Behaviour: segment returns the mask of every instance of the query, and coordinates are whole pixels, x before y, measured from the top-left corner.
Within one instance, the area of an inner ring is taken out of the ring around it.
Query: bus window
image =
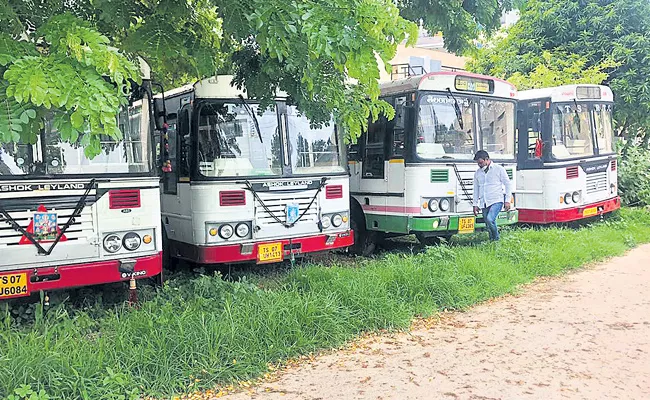
[[[281,146],[277,115],[275,107],[267,108],[261,115],[258,111],[259,104],[250,103],[250,108],[253,114],[249,113],[246,106],[242,104],[224,103],[208,103],[201,108],[198,129],[198,160],[199,172],[206,177],[265,176],[281,174]]]
[[[173,119],[168,117],[168,124],[169,126],[167,131],[168,141],[167,139],[168,148],[167,152],[168,158],[171,163],[171,172],[165,172],[163,175],[163,192],[166,194],[176,194],[177,192],[178,167],[177,158],[177,149],[178,145],[177,138],[177,121],[175,117]]]
[[[482,149],[487,151],[493,158],[513,159],[515,154],[514,139],[515,103],[499,100],[483,99],[480,102],[480,125],[482,141]]]
[[[181,111],[178,123],[178,136],[179,160],[179,169],[178,174],[182,177],[189,177],[190,173],[190,164],[189,160],[190,156],[190,130],[189,109],[186,105],[185,108]]]
[[[528,113],[526,114],[527,126],[526,125],[528,142],[528,159],[540,159],[542,156],[542,135],[541,120],[543,112],[541,102],[534,102],[529,104],[528,109]]]
[[[403,158],[404,156],[405,135],[406,115],[406,96],[395,98],[395,115],[392,135],[391,158]]]
[[[384,115],[380,115],[377,121],[368,123],[368,130],[365,136],[366,139],[364,152],[362,178],[384,178],[384,164],[385,158],[384,145],[388,124],[388,120]]]
[[[473,100],[459,96],[455,96],[461,109],[462,127],[458,120],[454,107],[455,100],[450,97],[438,95],[425,95],[420,99],[416,149],[418,156],[427,159],[452,158],[472,160],[475,151],[474,140],[474,104]]]
[[[306,174],[339,173],[345,170],[339,148],[340,144],[334,121],[330,120],[327,125],[323,124],[318,128],[312,125],[309,119],[300,113],[296,106],[287,106],[287,123],[288,137],[290,142],[292,169],[295,174]]]
[[[588,106],[580,104],[567,104],[565,105],[556,105],[553,116],[553,131],[552,156],[556,159],[564,159],[576,157],[584,157],[594,155],[594,149],[592,141],[590,118]]]
[[[614,151],[613,141],[614,137],[612,126],[612,110],[611,105],[594,104],[594,111],[595,129],[598,149],[600,154],[611,153]]]

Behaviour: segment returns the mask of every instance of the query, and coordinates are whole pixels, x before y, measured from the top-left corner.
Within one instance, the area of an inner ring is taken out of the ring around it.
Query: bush
[[[623,151],[618,171],[618,187],[621,198],[624,205],[635,206],[645,206],[650,205],[650,150],[644,148],[640,146],[631,146]]]

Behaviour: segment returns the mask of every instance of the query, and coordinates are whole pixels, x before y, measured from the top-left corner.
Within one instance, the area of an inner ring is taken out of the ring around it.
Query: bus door
[[[367,228],[372,229],[380,229],[385,223],[385,218],[387,202],[388,182],[388,158],[387,145],[389,137],[389,128],[390,122],[384,115],[380,115],[377,121],[369,122],[367,130],[360,139],[361,143],[360,149],[361,155],[361,167],[358,190],[355,194],[365,214],[372,214],[373,218],[366,218]]]
[[[543,177],[543,169],[544,161],[551,150],[550,133],[550,99],[540,99],[526,102],[519,102],[517,118],[518,128],[517,171],[518,169],[517,186],[515,192],[517,208],[525,209],[530,208],[539,209],[544,202],[543,197],[544,184]]]
[[[387,100],[394,104],[395,116],[388,130],[387,150],[388,158],[387,172],[388,178],[388,193],[395,198],[392,200],[386,200],[390,203],[402,202],[398,205],[404,206],[405,180],[405,150],[407,148],[407,129],[410,125],[412,113],[407,105],[407,96],[402,96]]]

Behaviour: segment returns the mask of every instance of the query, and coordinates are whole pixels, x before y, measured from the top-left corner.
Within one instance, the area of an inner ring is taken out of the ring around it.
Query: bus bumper
[[[65,265],[28,269],[14,270],[0,273],[0,288],[4,293],[0,293],[0,300],[11,298],[27,296],[34,292],[56,290],[102,284],[129,280],[132,276],[136,279],[148,278],[159,275],[162,271],[162,252],[154,255],[129,258],[128,259],[101,261],[81,264]],[[20,276],[19,281],[13,290],[2,284],[2,277]],[[19,285],[23,278],[25,285]]]
[[[459,220],[462,218],[474,218],[473,214],[457,215],[437,217],[409,217],[409,228],[410,232],[437,232],[443,234],[453,234],[458,233],[459,227]],[[497,226],[513,225],[517,223],[519,219],[519,210],[515,209],[508,211],[501,211],[497,218]],[[486,227],[483,218],[480,214],[475,220],[475,229],[480,230]]]
[[[297,255],[347,248],[353,244],[354,238],[353,232],[351,231],[287,239],[267,240],[263,242],[207,246],[199,246],[173,241],[169,241],[171,253],[177,257],[202,264],[221,264],[225,263],[262,262],[259,258],[261,245],[281,244],[282,250],[282,259],[274,259],[268,262],[279,262],[289,258],[292,254]]]
[[[563,223],[570,222],[605,214],[610,213],[621,208],[621,203],[619,196],[606,200],[585,205],[579,207],[557,210],[521,209],[519,220],[523,223],[540,224]]]

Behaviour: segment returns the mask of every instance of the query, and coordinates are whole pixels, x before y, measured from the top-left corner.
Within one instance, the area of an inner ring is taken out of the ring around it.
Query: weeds
[[[635,244],[650,242],[650,212],[638,210],[624,210],[619,217],[576,230],[561,228],[508,230],[500,243],[485,243],[483,235],[456,239],[449,245],[429,248],[418,254],[401,253],[387,254],[372,260],[359,260],[354,264],[307,265],[267,278],[260,275],[227,282],[218,275],[179,275],[157,292],[147,292],[139,308],[130,308],[115,302],[108,309],[97,302],[85,301],[82,308],[54,307],[45,314],[36,306],[31,313],[36,316],[30,324],[20,323],[0,308],[0,398],[21,399],[31,395],[61,399],[133,399],[144,395],[165,396],[258,376],[268,371],[268,366],[297,355],[340,345],[362,332],[384,329],[406,329],[414,316],[428,316],[442,309],[461,309],[489,298],[509,292],[539,276],[553,275],[605,258],[622,254]]]

